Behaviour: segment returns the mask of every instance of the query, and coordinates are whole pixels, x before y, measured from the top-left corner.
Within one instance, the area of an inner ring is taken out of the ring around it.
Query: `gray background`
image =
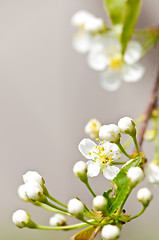
[[[117,123],[119,118],[128,115],[134,119],[145,110],[148,99],[156,74],[157,67],[156,63],[157,57],[155,49],[143,60],[148,70],[143,80],[135,84],[123,84],[119,91],[114,93],[107,92],[99,86],[98,73],[88,68],[84,56],[77,53],[72,49],[71,42],[72,36],[75,30],[70,27],[70,18],[78,9],[87,9],[98,16],[106,18],[100,0],[61,0],[57,1],[53,0],[4,0],[0,0],[0,107],[0,159],[1,163],[0,172],[1,181],[0,216],[0,239],[44,239],[67,239],[74,233],[32,231],[27,229],[20,230],[13,225],[11,221],[12,212],[20,208],[27,210],[35,221],[42,224],[46,224],[51,214],[21,201],[17,195],[17,188],[22,182],[22,174],[29,170],[35,170],[42,174],[45,179],[48,188],[53,195],[67,203],[69,199],[77,195],[91,207],[91,197],[83,185],[72,175],[72,168],[75,162],[84,159],[78,151],[77,146],[80,141],[85,135],[83,130],[86,123],[90,118],[95,117],[104,123]],[[156,188],[152,190],[155,194],[154,200],[144,215],[137,220],[124,226],[121,239],[132,239],[157,240],[159,232],[158,223],[159,207],[158,209],[159,190]],[[158,24],[158,0],[144,0],[138,27]],[[98,195],[108,187],[108,182],[100,176],[89,181]],[[141,207],[135,198],[136,191],[134,191],[132,199],[127,202],[127,210],[135,214]],[[146,145],[147,153],[150,160],[152,159],[152,148]]]

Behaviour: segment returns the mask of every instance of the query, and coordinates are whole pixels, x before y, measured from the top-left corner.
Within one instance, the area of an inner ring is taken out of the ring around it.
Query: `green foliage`
[[[130,186],[129,180],[127,177],[127,172],[129,168],[139,166],[142,162],[142,157],[138,157],[132,160],[123,167],[118,174],[111,183],[112,183],[113,186],[115,191],[114,196],[110,196],[113,190],[113,188],[104,193],[104,195],[108,200],[108,214],[110,214],[110,215],[116,212],[120,206],[124,203],[130,194],[132,189]]]
[[[90,240],[90,239],[96,231],[96,230],[100,228],[98,227],[90,226],[92,227],[89,227],[81,231],[72,237],[70,240],[84,240],[85,239]]]
[[[141,3],[140,0],[127,0],[125,6],[124,5],[123,18],[123,22],[122,20],[123,25],[123,29],[121,37],[122,53],[124,53],[126,48],[127,44],[131,37],[134,29],[134,27],[138,18],[140,7]]]

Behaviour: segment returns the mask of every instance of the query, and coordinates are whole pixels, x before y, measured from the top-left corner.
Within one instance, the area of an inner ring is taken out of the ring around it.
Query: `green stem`
[[[86,182],[84,182],[88,189],[91,193],[93,196],[94,197],[96,197],[96,195],[90,186],[87,180]]]
[[[138,155],[140,156],[140,152],[137,140],[136,135],[136,134],[132,136],[132,138],[134,142]]]
[[[67,208],[67,205],[64,204],[54,198],[48,193],[45,195],[51,200],[64,207]]]
[[[138,214],[126,220],[129,221],[130,221],[138,217],[143,214],[147,207],[145,206],[144,206],[141,212]]]
[[[45,204],[51,207],[61,211],[64,212],[69,212],[67,210],[57,206],[51,203],[47,200],[46,199]]]
[[[36,229],[43,230],[71,230],[81,228],[83,228],[89,225],[86,223],[79,223],[81,224],[76,224],[67,226],[63,226],[53,227],[37,225],[36,228]]]
[[[126,163],[126,161],[124,162],[113,162],[112,165],[122,165]]]
[[[120,142],[118,143],[116,143],[119,148],[123,153],[125,155],[129,158],[132,159],[132,158],[125,150],[122,146]]]

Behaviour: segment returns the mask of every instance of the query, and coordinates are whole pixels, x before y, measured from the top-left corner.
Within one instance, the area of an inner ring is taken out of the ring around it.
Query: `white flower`
[[[100,18],[92,17],[94,18],[91,18],[87,19],[86,24],[85,22],[84,28],[86,32],[92,33],[94,34],[104,30],[105,29],[105,25],[104,21]]]
[[[104,196],[100,195],[98,196],[96,196],[93,200],[93,207],[98,211],[102,211],[106,210],[107,205],[108,201],[107,200]]]
[[[86,182],[87,180],[87,167],[86,163],[82,161],[78,161],[74,166],[73,168],[73,172],[76,177],[80,178],[81,181]]]
[[[35,182],[36,183],[29,182],[25,184],[26,189],[26,193],[27,197],[31,200],[37,201],[41,201],[40,200],[43,195],[43,189],[39,184]]]
[[[51,226],[64,226],[66,223],[66,218],[61,214],[55,214],[54,216],[50,218],[49,223]]]
[[[18,210],[14,213],[13,214],[12,219],[13,223],[17,225],[19,228],[23,228],[24,227],[29,223],[30,219],[30,215],[26,212],[23,210]]]
[[[135,41],[130,41],[127,46],[124,56],[122,57],[121,51],[121,47],[120,43],[116,37],[111,33],[107,33],[95,37],[92,42],[90,51],[88,57],[88,65],[93,69],[99,71],[105,71],[101,75],[101,83],[102,87],[110,91],[115,91],[120,87],[122,80],[129,82],[135,82],[141,79],[144,74],[145,70],[143,66],[137,63],[142,56],[142,47],[139,42]]]
[[[105,178],[112,180],[118,174],[119,170],[119,168],[114,166],[111,166],[114,161],[121,158],[122,155],[117,145],[112,143],[106,142],[104,141],[99,143],[99,145],[96,145],[92,140],[88,139],[83,139],[79,144],[78,149],[79,147],[79,150],[86,159],[90,159],[89,160],[86,164],[87,164],[87,174],[89,177],[93,177],[98,175],[101,169],[102,172]]]
[[[136,133],[135,123],[134,123],[133,119],[132,119],[128,117],[124,117],[120,119],[118,123],[118,127],[119,127],[121,133],[126,134],[135,135]]]
[[[35,182],[42,186],[43,186],[45,182],[41,175],[35,171],[28,171],[27,173],[23,175],[23,179],[24,183],[33,182]]]
[[[92,139],[97,139],[95,138],[99,137],[99,132],[101,125],[101,124],[98,120],[94,119],[91,119],[87,124],[85,127],[85,133],[89,135]]]
[[[115,143],[119,141],[120,139],[120,131],[117,125],[113,124],[108,124],[110,125],[103,125],[100,129],[99,133],[99,137],[103,140],[109,141]]]
[[[155,185],[159,184],[159,166],[157,165],[153,162],[146,164],[145,169],[145,174],[147,179],[150,184],[154,184]]]
[[[142,181],[143,181],[144,177],[144,174],[141,168],[139,167],[131,167],[128,171],[127,176],[129,179],[133,188],[134,186],[135,188],[136,184],[137,184]]]
[[[153,196],[149,189],[145,188],[140,188],[142,189],[139,189],[137,193],[137,197],[138,201],[140,201],[143,205],[147,206],[151,200],[152,200]]]
[[[18,194],[21,199],[26,202],[29,201],[29,200],[26,194],[26,184],[22,184],[24,185],[20,185],[18,189]]]
[[[72,214],[73,215],[74,215],[78,218],[82,217],[84,210],[84,206],[82,202],[77,199],[71,199],[68,203],[68,212]]]
[[[117,239],[120,235],[120,230],[117,226],[113,225],[107,225],[103,227],[101,233],[101,235],[104,240],[113,240]]]

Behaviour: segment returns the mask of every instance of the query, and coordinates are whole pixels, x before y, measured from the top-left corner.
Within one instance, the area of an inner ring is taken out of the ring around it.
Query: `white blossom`
[[[71,199],[68,203],[68,212],[72,214],[73,215],[74,215],[78,218],[82,217],[84,210],[84,206],[82,202],[77,199]]]
[[[109,224],[107,225],[102,228],[101,235],[104,240],[113,240],[117,239],[120,235],[120,230],[117,226],[113,225],[109,225]]]
[[[129,117],[124,117],[120,119],[118,123],[118,127],[119,127],[121,133],[125,134],[129,134],[132,135],[136,134],[136,130],[134,120]]]
[[[91,119],[87,124],[85,127],[85,133],[89,135],[92,139],[95,139],[99,137],[99,132],[101,125],[101,123],[96,119]]]
[[[94,34],[104,30],[105,29],[105,25],[104,21],[100,18],[92,17],[94,18],[89,18],[86,22],[84,26],[85,31],[91,33],[93,33]]]
[[[84,138],[81,142],[80,142],[78,147],[80,152],[81,152],[84,157],[89,160],[86,164],[87,164],[87,174],[89,177],[93,177],[98,175],[100,171],[100,169],[106,179],[112,180],[118,174],[119,170],[119,168],[115,166],[112,166],[112,163],[121,158],[122,155],[121,152],[116,144],[104,141],[100,142],[97,146],[92,140]]]
[[[144,174],[141,168],[139,167],[132,167],[128,170],[127,174],[127,178],[128,177],[131,183],[131,184],[133,187],[140,182],[143,181],[144,177]]]
[[[86,22],[95,17],[94,16],[94,15],[90,13],[89,12],[84,10],[81,10],[77,12],[72,16],[71,21],[71,25],[72,25],[79,28],[84,26]]]
[[[26,202],[26,201],[30,201],[29,200],[26,194],[26,184],[22,184],[24,185],[20,185],[18,189],[18,194],[21,199]]]
[[[64,226],[66,223],[66,218],[61,214],[55,214],[54,216],[49,219],[49,224],[52,226]]]
[[[155,185],[159,184],[159,165],[156,165],[155,162],[151,162],[151,163],[146,164],[145,169],[145,174],[147,179],[149,183]]]
[[[13,223],[17,225],[19,228],[23,228],[24,227],[29,223],[30,219],[30,215],[26,212],[23,210],[17,210],[17,211],[13,213],[12,219]]]
[[[73,168],[73,172],[75,176],[81,179],[81,181],[84,181],[84,183],[87,179],[87,167],[86,163],[82,161],[78,161],[74,166]]]
[[[110,125],[105,125],[101,126],[99,133],[99,137],[103,140],[109,141],[113,143],[115,143],[119,141],[121,134],[120,136],[120,131],[117,125],[113,124],[108,124]]]
[[[147,206],[151,200],[152,200],[153,196],[149,189],[147,188],[142,188],[140,189],[139,189],[137,193],[137,197],[138,201],[140,201],[143,205]]]
[[[23,179],[24,183],[33,182],[35,182],[42,186],[43,186],[43,185],[45,182],[41,175],[35,171],[28,171],[27,173],[23,175]]]
[[[35,182],[36,183],[29,182],[25,184],[26,188],[26,194],[29,199],[32,200],[36,201],[40,201],[40,200],[43,195],[43,189],[39,184]]]
[[[107,205],[108,201],[107,200],[104,196],[100,195],[96,196],[93,200],[93,207],[98,211],[102,211],[106,210]]]

